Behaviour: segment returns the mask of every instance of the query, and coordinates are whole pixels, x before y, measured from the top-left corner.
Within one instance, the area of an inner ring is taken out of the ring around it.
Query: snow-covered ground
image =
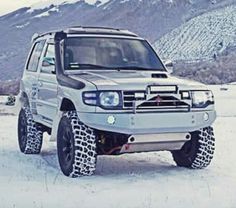
[[[8,96],[0,96],[0,116],[7,115],[13,115],[17,113],[17,109],[13,106],[11,106],[5,107],[5,103],[6,104],[8,100]],[[1,116],[0,118],[1,120]]]
[[[236,85],[231,85],[227,91],[220,91],[220,86],[212,86],[210,87],[215,93],[217,105],[218,117],[214,125],[216,140],[216,151],[214,159],[211,165],[206,170],[192,170],[176,167],[169,152],[165,152],[134,154],[115,157],[99,157],[95,176],[72,179],[63,176],[59,169],[56,154],[56,148],[54,143],[50,143],[45,138],[42,154],[35,156],[27,156],[20,153],[18,149],[16,132],[17,120],[17,116],[1,116],[0,139],[0,208],[89,208],[93,207],[112,208],[168,208],[172,207],[179,208],[206,208],[210,207],[219,208],[236,208],[236,202],[235,196],[236,192],[236,165],[235,161],[236,155],[236,141],[235,137],[236,133]],[[7,108],[2,106],[0,108]]]
[[[0,104],[2,104],[6,102],[7,102],[7,97],[9,96],[0,96]]]

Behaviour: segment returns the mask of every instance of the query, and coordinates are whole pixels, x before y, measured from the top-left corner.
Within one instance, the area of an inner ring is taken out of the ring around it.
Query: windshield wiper
[[[100,65],[92,64],[84,64],[74,63],[70,63],[69,65],[69,69],[72,69],[70,70],[75,69],[110,69],[110,67]]]
[[[117,67],[117,69],[122,70],[122,69],[127,70],[157,70],[161,71],[161,69],[151,68],[142,67],[136,66],[124,66],[120,67]]]

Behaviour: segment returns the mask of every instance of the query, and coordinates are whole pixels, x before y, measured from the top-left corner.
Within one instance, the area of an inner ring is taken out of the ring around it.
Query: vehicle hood
[[[113,71],[108,71],[104,70],[104,71],[99,70],[99,71],[85,71],[75,75],[69,75],[73,78],[79,80],[85,80],[95,85],[98,90],[126,90],[130,89],[141,90],[146,89],[147,86],[158,85],[176,85],[182,89],[200,89],[198,90],[206,89],[205,85],[195,81],[180,78],[169,75],[167,72],[149,71],[124,71],[126,70],[118,71],[119,70]]]

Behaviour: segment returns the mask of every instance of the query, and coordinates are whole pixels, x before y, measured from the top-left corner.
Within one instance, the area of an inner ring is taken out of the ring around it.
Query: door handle
[[[40,80],[38,83],[39,87],[43,87],[43,84]]]

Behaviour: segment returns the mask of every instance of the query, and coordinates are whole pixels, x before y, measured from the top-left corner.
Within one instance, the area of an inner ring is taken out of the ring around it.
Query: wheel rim
[[[62,134],[61,151],[61,156],[63,163],[62,163],[65,169],[66,169],[70,168],[73,162],[74,158],[74,141],[73,136],[69,128],[67,127],[63,130]]]
[[[25,113],[21,113],[19,120],[19,141],[20,149],[23,150],[25,149],[27,140],[27,123],[26,118],[24,114]]]
[[[184,144],[184,145],[182,149],[182,154],[183,152],[184,156],[188,157],[188,156],[192,155],[192,154],[194,150],[194,144],[192,140],[187,142]]]

